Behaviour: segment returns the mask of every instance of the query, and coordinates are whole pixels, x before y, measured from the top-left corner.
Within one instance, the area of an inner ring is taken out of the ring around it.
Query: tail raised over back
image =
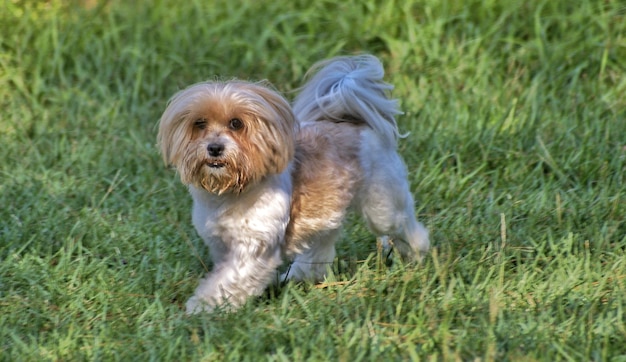
[[[293,105],[293,109],[297,120],[303,123],[322,120],[337,122],[365,123],[377,132],[388,146],[395,148],[399,134],[395,119],[395,115],[403,113],[398,109],[397,100],[389,99],[387,95],[393,86],[383,81],[384,69],[380,61],[371,55],[337,57],[317,63],[306,73],[310,79],[302,88]]]

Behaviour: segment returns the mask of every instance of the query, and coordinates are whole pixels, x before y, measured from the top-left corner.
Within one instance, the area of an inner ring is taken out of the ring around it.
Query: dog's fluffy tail
[[[382,64],[377,58],[370,55],[336,57],[316,64],[306,73],[310,79],[302,88],[293,105],[293,110],[299,122],[308,122],[322,120],[337,122],[365,123],[379,134],[386,144],[395,148],[399,134],[394,116],[402,113],[398,108],[397,101],[388,98],[387,94],[394,87],[383,81],[384,71]]]

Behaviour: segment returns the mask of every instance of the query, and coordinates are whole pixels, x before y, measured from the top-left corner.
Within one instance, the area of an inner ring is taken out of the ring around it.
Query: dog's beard
[[[241,193],[251,184],[257,182],[263,175],[253,172],[250,161],[241,150],[235,151],[231,150],[219,157],[210,157],[207,153],[205,145],[201,142],[189,144],[182,160],[178,168],[181,177],[181,181],[186,184],[191,184],[208,192],[219,195],[226,193]]]
[[[200,165],[198,170],[195,173],[197,176],[196,186],[200,187],[211,193],[214,193],[219,195],[228,192],[241,192],[244,187],[240,180],[240,174],[232,171],[232,168],[225,163],[221,163],[221,167],[217,168],[210,164],[206,164]]]
[[[198,143],[194,142],[189,144],[181,162],[178,167],[182,182],[186,184],[190,184],[214,194],[221,194],[227,192],[240,192],[243,188],[238,170],[238,163],[231,153],[218,157],[211,157],[209,156],[203,143]]]

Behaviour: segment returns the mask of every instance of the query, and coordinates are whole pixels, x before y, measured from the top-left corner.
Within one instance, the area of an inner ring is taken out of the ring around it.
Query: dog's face
[[[219,194],[230,192],[239,193],[248,186],[261,180],[268,175],[282,172],[294,156],[294,134],[295,120],[289,104],[285,99],[275,92],[262,85],[243,82],[208,82],[194,85],[178,93],[172,98],[160,120],[158,140],[164,161],[177,169],[184,184],[191,184],[212,193]]]

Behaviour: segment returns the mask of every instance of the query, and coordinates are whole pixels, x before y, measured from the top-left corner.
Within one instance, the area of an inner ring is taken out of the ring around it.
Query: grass
[[[626,361],[626,5],[618,0],[448,1],[206,1],[5,1],[0,7],[0,360],[569,360]],[[208,254],[190,223],[190,199],[174,173],[163,166],[155,145],[156,123],[170,95],[186,85],[209,78],[267,79],[290,97],[312,62],[335,55],[370,52],[382,58],[405,114],[397,119],[402,130],[411,133],[400,145],[419,204],[415,208],[432,232],[433,252],[421,266],[383,266],[385,256],[378,254],[373,239],[356,217],[348,221],[339,246],[334,276],[322,285],[290,285],[233,313],[186,317],[182,310],[203,272]]]

